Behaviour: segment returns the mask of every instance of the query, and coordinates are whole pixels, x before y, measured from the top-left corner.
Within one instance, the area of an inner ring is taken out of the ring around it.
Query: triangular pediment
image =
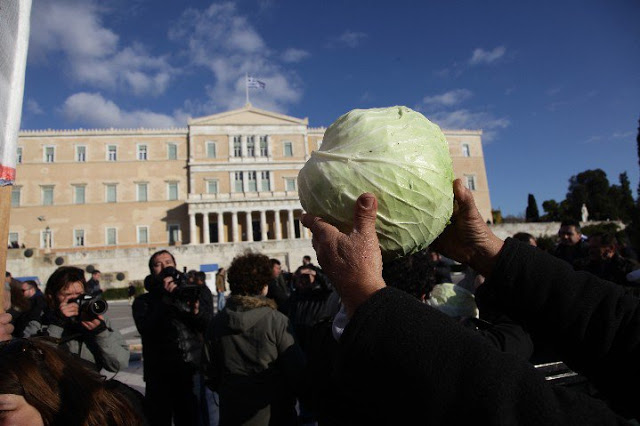
[[[239,109],[224,112],[203,117],[191,119],[188,126],[232,125],[308,125],[308,118],[301,119],[266,110],[255,108],[250,103]]]

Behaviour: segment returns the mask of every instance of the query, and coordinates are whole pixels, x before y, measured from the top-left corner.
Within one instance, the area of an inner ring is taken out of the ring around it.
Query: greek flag
[[[253,77],[247,77],[247,87],[250,88],[265,89],[266,85],[264,82]]]

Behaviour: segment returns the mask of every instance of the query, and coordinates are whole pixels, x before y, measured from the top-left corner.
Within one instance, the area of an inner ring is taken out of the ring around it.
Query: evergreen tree
[[[630,186],[630,182],[627,174],[628,173],[624,172],[619,175],[620,189],[620,198],[618,206],[618,215],[619,219],[627,223],[632,220],[635,208],[635,204]]]
[[[536,200],[533,194],[528,194],[528,201],[525,216],[526,222],[538,222],[540,218],[539,216],[539,212]]]

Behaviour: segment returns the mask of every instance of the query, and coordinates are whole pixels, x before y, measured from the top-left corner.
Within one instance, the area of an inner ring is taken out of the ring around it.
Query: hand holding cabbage
[[[326,130],[321,149],[314,152],[298,176],[299,195],[303,209],[310,214],[321,217],[347,235],[353,228],[353,213],[356,200],[363,192],[371,192],[378,198],[379,206],[377,214],[376,229],[383,257],[386,261],[424,249],[441,233],[450,219],[453,209],[453,170],[447,142],[440,128],[418,113],[406,107],[393,107],[364,110],[354,110],[342,116]]]

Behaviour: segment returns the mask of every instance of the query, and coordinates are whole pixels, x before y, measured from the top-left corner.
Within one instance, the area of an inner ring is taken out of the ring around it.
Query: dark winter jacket
[[[166,377],[172,375],[192,374],[199,368],[201,359],[203,335],[207,325],[212,316],[212,309],[211,302],[203,299],[202,292],[200,297],[198,314],[194,315],[190,306],[174,294],[167,293],[161,285],[146,279],[149,283],[150,292],[136,297],[132,306],[132,311],[135,323],[142,340],[144,362],[143,366],[145,379]]]
[[[385,288],[376,293],[356,310],[341,338],[332,377],[336,396],[331,417],[333,424],[515,424],[521,425],[624,424],[625,420],[614,413],[603,402],[558,386],[549,385],[530,364],[512,355],[498,351],[477,333],[465,328],[440,312],[393,288]],[[620,406],[632,410],[631,415],[637,415],[640,338],[640,301],[624,295],[622,289],[588,274],[573,271],[571,266],[535,248],[508,239],[493,274],[485,285],[496,294],[494,302],[508,316],[531,330],[552,335],[567,364],[599,384]]]
[[[213,357],[212,363],[216,364],[220,372],[219,388],[221,424],[264,424],[279,425],[296,424],[295,397],[304,367],[304,358],[300,349],[294,339],[287,317],[278,311],[273,300],[262,297],[232,296],[228,298],[226,308],[215,317],[207,338]]]
[[[610,259],[595,261],[589,258],[578,259],[574,264],[574,269],[577,270],[587,271],[605,280],[613,282],[620,285],[632,285],[626,278],[627,274],[639,268],[640,266],[636,261],[625,258],[616,253]]]

